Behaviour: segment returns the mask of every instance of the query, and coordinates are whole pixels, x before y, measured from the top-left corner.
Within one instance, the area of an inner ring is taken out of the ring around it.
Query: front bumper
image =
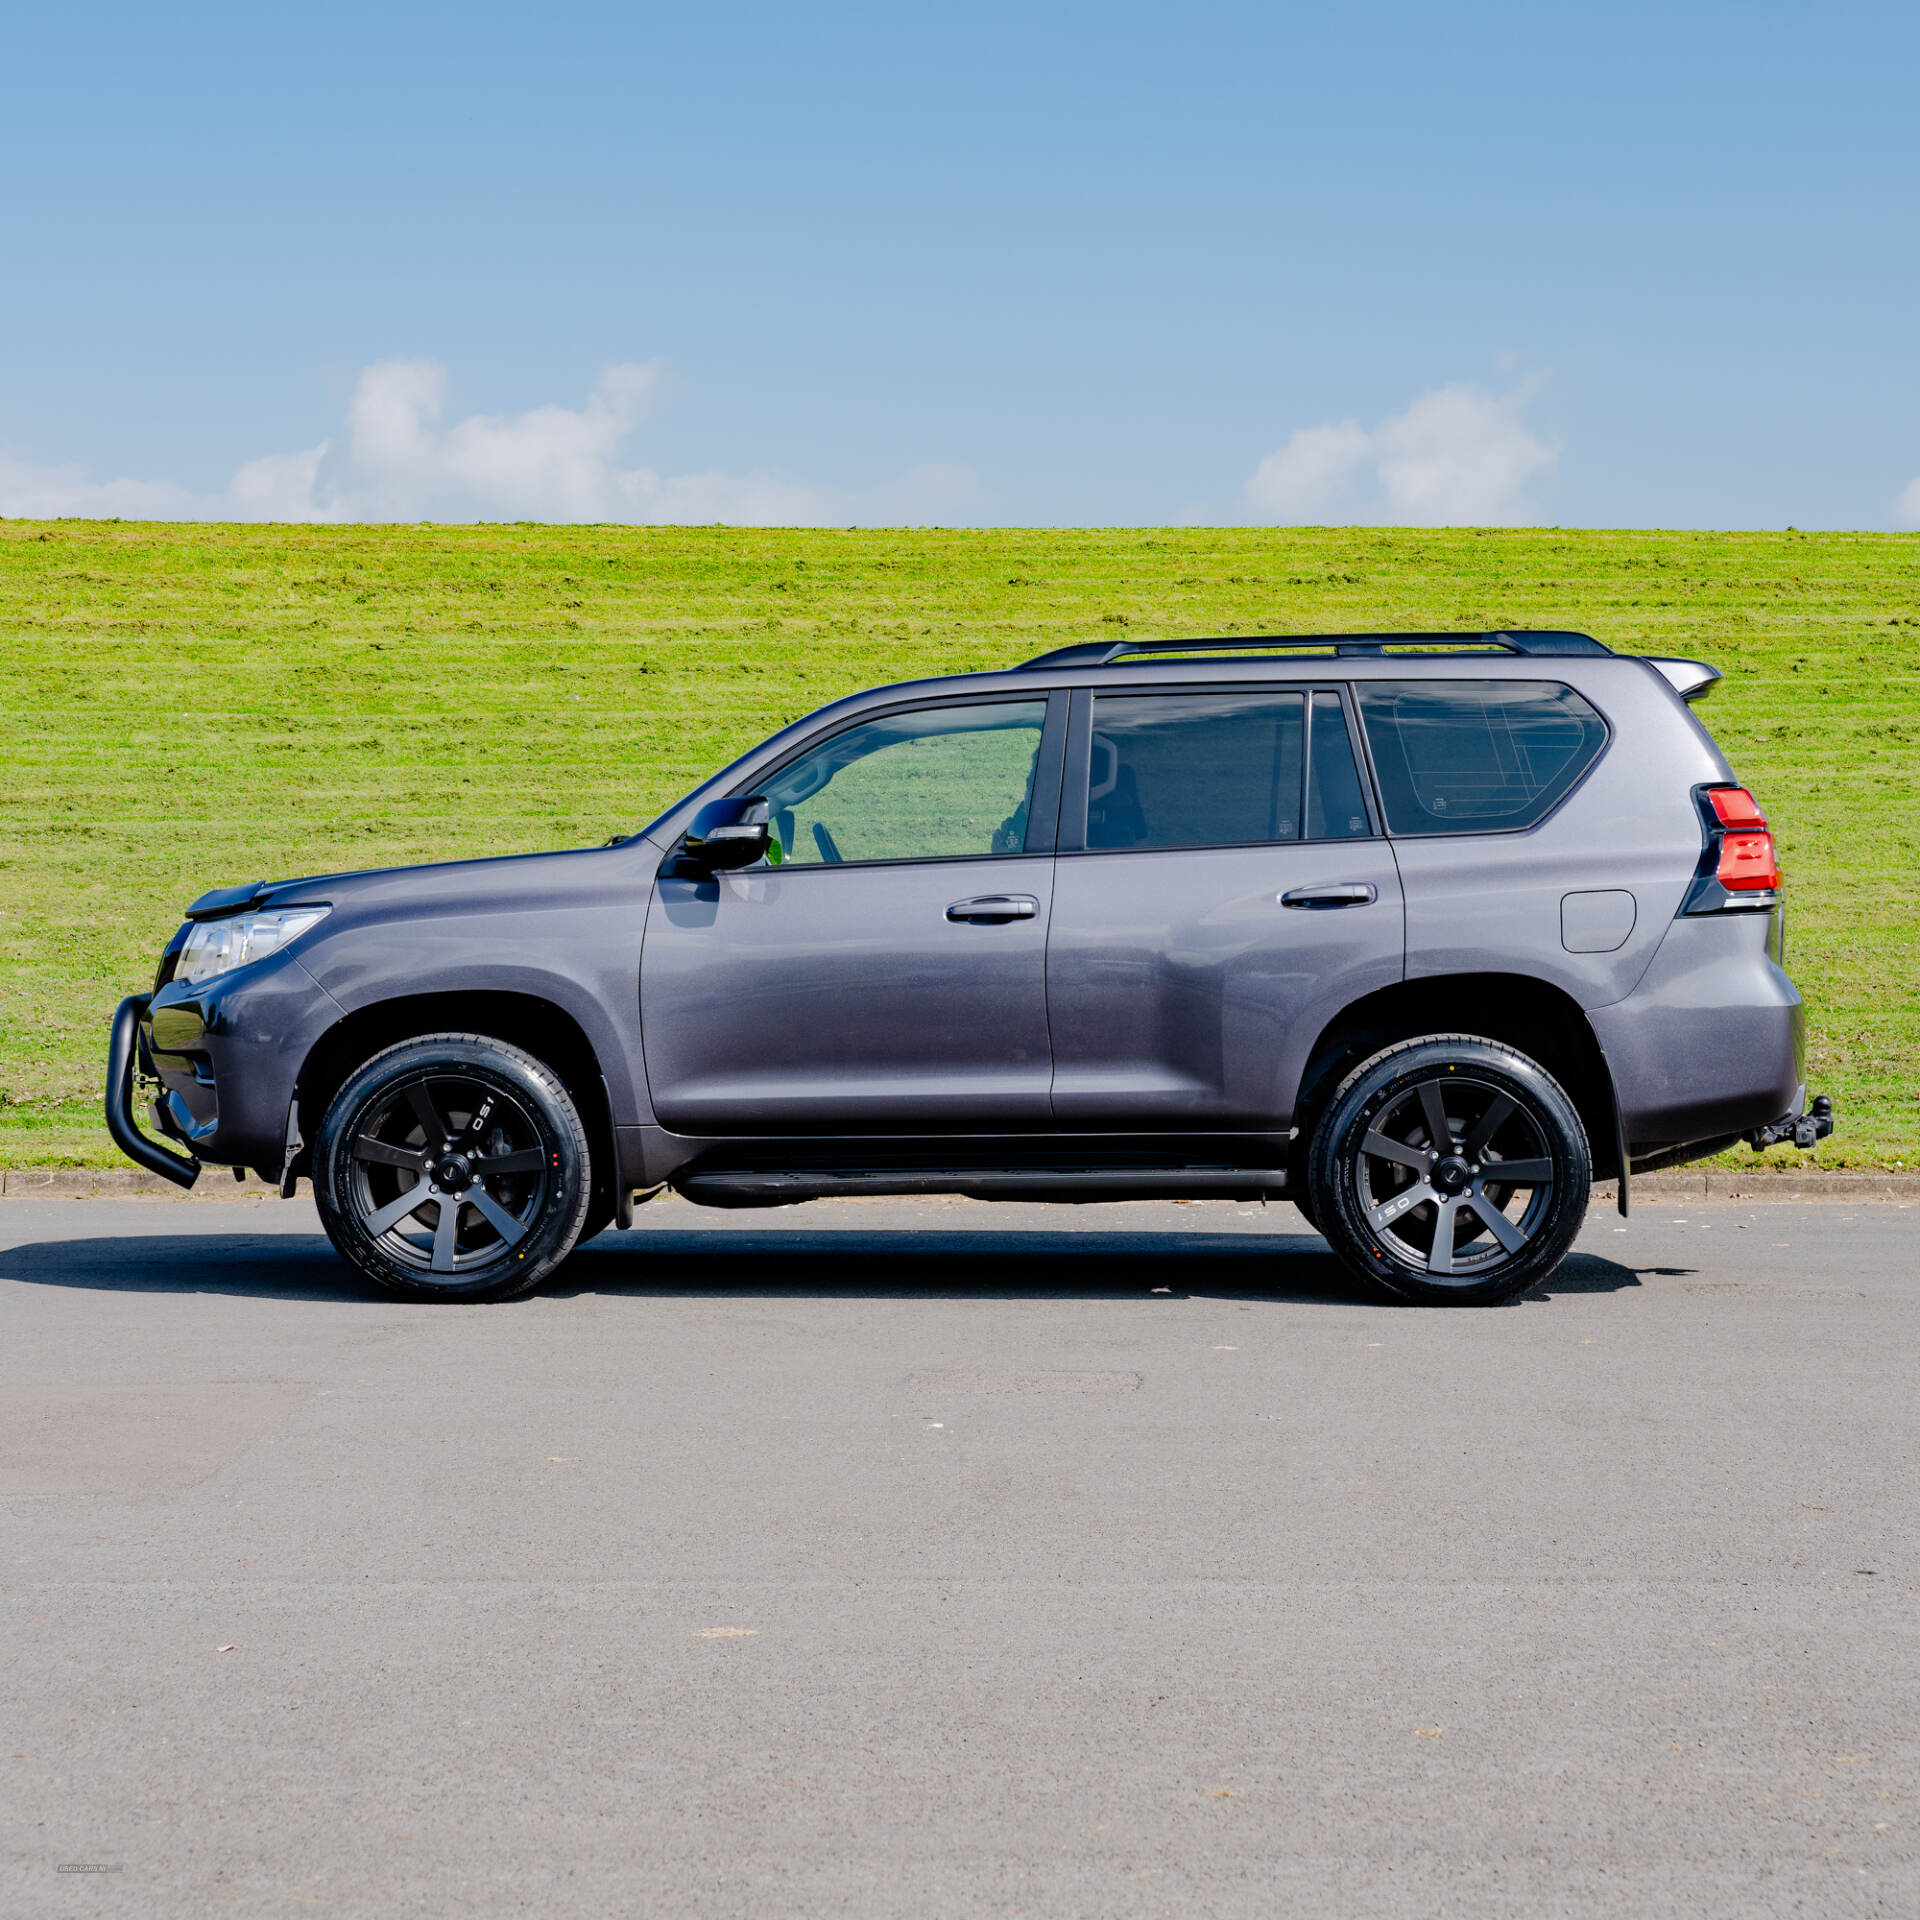
[[[119,1148],[137,1163],[185,1185],[201,1163],[244,1167],[276,1181],[282,1174],[291,1107],[300,1070],[320,1037],[341,1017],[343,1011],[291,954],[282,951],[210,981],[165,983],[150,995],[132,995],[115,1015],[106,1096],[108,1128]],[[151,1126],[144,1134],[135,1122],[140,1074],[157,1083],[158,1096],[140,1117]],[[180,1155],[152,1137],[154,1132],[186,1152]]]
[[[149,1078],[156,1078],[140,1027],[152,996],[136,995],[123,999],[115,1013],[110,1034],[105,1110],[107,1128],[116,1145],[139,1165],[183,1187],[192,1188],[203,1168],[192,1152],[177,1154],[141,1132],[135,1117],[136,1068],[143,1068]],[[155,1123],[173,1132],[159,1101],[154,1102]]]

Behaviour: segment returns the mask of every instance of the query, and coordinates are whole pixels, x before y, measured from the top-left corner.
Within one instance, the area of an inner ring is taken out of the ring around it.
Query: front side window
[[[1551,683],[1460,680],[1361,684],[1358,695],[1390,831],[1402,834],[1481,832],[1526,828],[1544,817],[1585,773],[1605,744],[1608,729],[1598,713],[1572,689]]]
[[[851,728],[796,759],[760,787],[772,808],[776,862],[793,865],[980,857],[1023,852],[1046,703],[1039,700],[944,707],[891,715]]]

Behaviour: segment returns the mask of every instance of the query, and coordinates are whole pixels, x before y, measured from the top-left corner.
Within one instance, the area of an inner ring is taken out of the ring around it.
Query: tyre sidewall
[[[317,1140],[313,1162],[315,1195],[325,1230],[342,1256],[383,1289],[420,1301],[502,1299],[529,1291],[557,1267],[576,1244],[590,1201],[591,1170],[587,1141],[578,1113],[559,1078],[540,1062],[516,1048],[478,1036],[445,1035],[401,1043],[370,1060],[349,1079],[329,1107]],[[366,1231],[353,1198],[351,1144],[367,1113],[401,1084],[434,1073],[456,1074],[497,1086],[522,1104],[533,1120],[549,1162],[545,1205],[522,1239],[492,1261],[438,1284],[390,1255]]]
[[[1545,1069],[1518,1051],[1483,1039],[1439,1037],[1393,1047],[1358,1067],[1336,1092],[1316,1130],[1310,1163],[1312,1196],[1321,1231],[1352,1270],[1399,1299],[1434,1305],[1488,1305],[1515,1298],[1539,1283],[1565,1255],[1585,1218],[1591,1181],[1591,1149],[1572,1101]],[[1556,1187],[1548,1216],[1523,1253],[1483,1280],[1458,1286],[1426,1279],[1389,1255],[1364,1218],[1352,1176],[1360,1143],[1379,1114],[1411,1086],[1451,1069],[1496,1087],[1524,1105],[1545,1136],[1557,1165]]]

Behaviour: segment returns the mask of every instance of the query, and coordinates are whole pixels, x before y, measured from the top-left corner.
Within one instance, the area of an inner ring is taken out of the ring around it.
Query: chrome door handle
[[[1009,895],[988,895],[964,899],[951,904],[946,910],[946,920],[958,923],[991,924],[1038,917],[1038,900],[1031,896]]]
[[[1309,909],[1323,909],[1365,905],[1374,902],[1378,898],[1376,887],[1367,883],[1346,883],[1296,888],[1282,894],[1278,898],[1282,906]]]

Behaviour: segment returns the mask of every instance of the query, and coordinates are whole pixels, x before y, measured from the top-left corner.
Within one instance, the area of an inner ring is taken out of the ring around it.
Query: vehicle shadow
[[[1315,1233],[941,1231],[761,1229],[754,1231],[751,1248],[716,1249],[710,1231],[608,1234],[577,1253],[543,1291],[552,1296],[622,1293],[859,1297],[1205,1297],[1286,1303],[1395,1307],[1347,1272]],[[1576,1253],[1527,1302],[1568,1294],[1617,1291],[1641,1285],[1638,1273],[1612,1260]]]
[[[1348,1274],[1318,1237],[1309,1233],[942,1231],[758,1228],[750,1230],[641,1230],[603,1235],[577,1253],[534,1297],[558,1300],[601,1295],[963,1299],[1208,1297],[1277,1303],[1394,1307]],[[0,1251],[0,1279],[33,1285],[146,1294],[212,1294],[324,1302],[385,1301],[336,1257],[322,1235],[276,1234],[113,1235],[34,1242]],[[1576,1252],[1539,1288],[1514,1305],[1639,1287],[1640,1274],[1615,1260]]]

